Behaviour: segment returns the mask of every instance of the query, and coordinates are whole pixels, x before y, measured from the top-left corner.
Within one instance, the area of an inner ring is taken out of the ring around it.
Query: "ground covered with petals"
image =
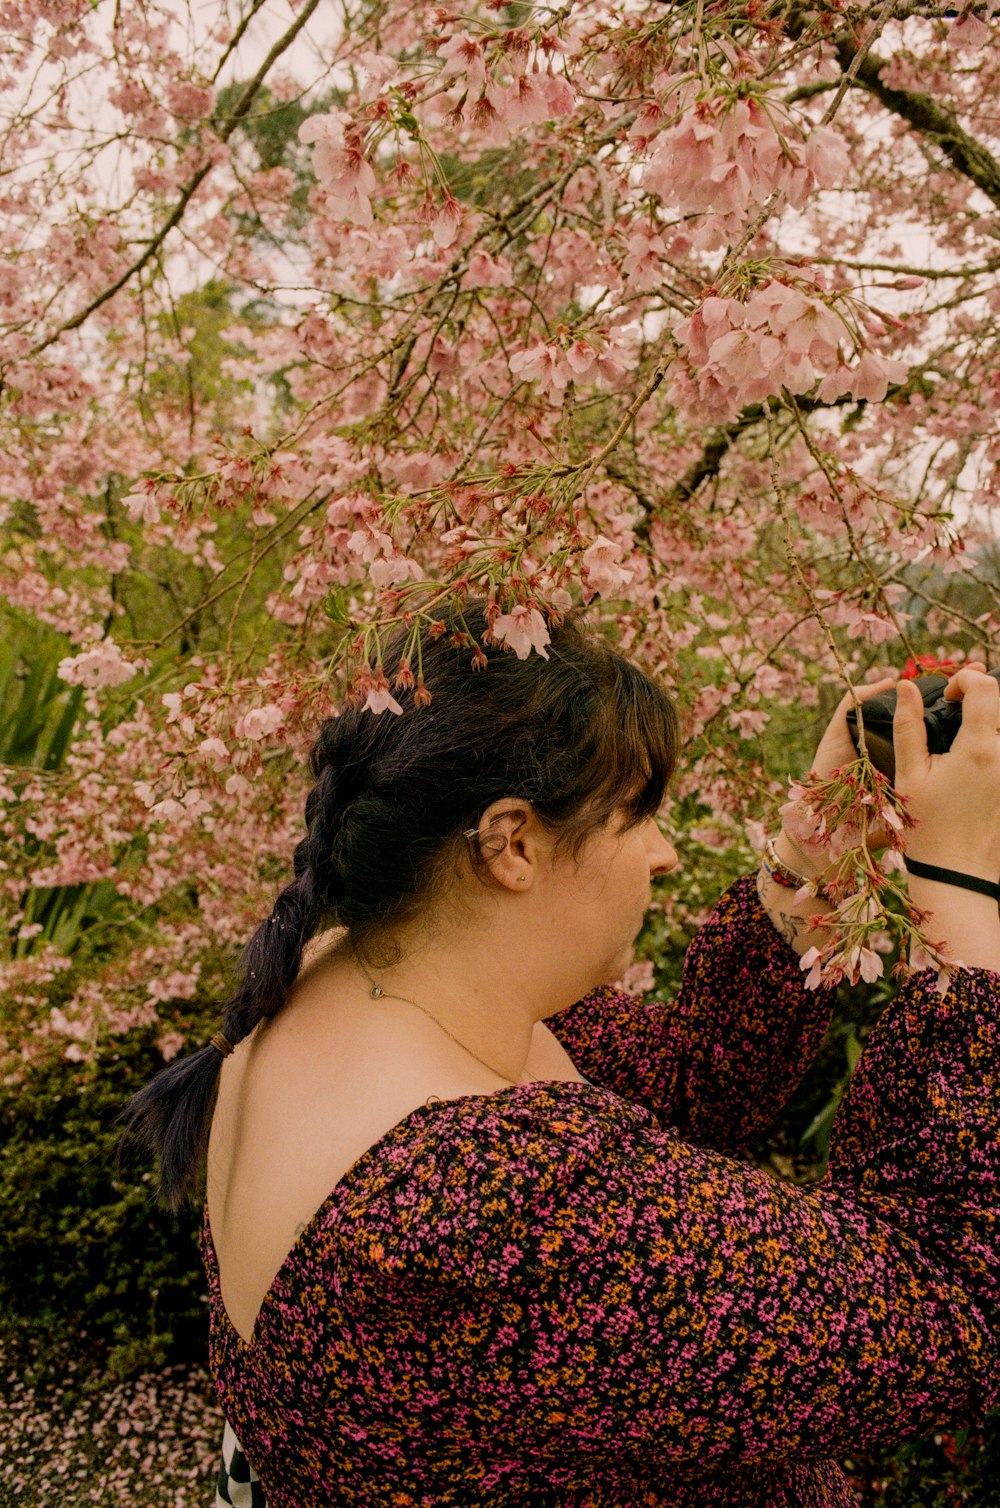
[[[12,1358],[0,1355],[4,1407],[0,1416],[0,1508],[37,1508],[56,1503],[138,1508],[203,1508],[211,1501],[222,1429],[221,1416],[212,1398],[207,1370],[199,1367],[173,1367],[121,1381],[100,1378],[82,1364],[70,1362],[60,1369],[60,1381],[31,1382]]]

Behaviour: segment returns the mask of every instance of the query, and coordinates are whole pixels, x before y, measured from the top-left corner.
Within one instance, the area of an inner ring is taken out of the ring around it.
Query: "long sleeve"
[[[576,1082],[533,1084],[418,1108],[360,1159],[307,1228],[265,1299],[252,1348],[243,1344],[227,1323],[208,1242],[213,1367],[223,1406],[261,1475],[272,1508],[351,1500],[352,1490],[373,1503],[526,1501],[536,1489],[562,1501],[614,1508],[846,1508],[851,1496],[829,1459],[844,1451],[979,1418],[1000,1400],[1000,975],[962,970],[943,1000],[928,973],[907,984],[876,1024],[835,1127],[831,1174],[817,1189],[799,1190],[662,1128],[653,1113],[598,1086]],[[318,1482],[334,1482],[342,1497],[321,1495]]]
[[[433,1343],[459,1364],[473,1330],[478,1337],[462,1368],[462,1397],[470,1409],[515,1416],[522,1451],[614,1449],[670,1469],[802,1460],[929,1429],[943,1419],[979,1417],[1000,1395],[996,1304],[1000,1282],[1000,977],[967,971],[942,1002],[927,974],[886,1011],[837,1128],[835,1171],[818,1191],[802,1191],[650,1126],[644,1113],[610,1099],[596,1117],[572,1108],[548,1123],[533,1113],[520,1131],[508,1104],[509,1137],[465,1127],[470,1141],[459,1205],[423,1186],[441,1238],[419,1237],[429,1269],[450,1267],[460,1253],[463,1280],[443,1305]],[[520,1173],[511,1146],[520,1146],[534,1169]],[[475,1235],[459,1213],[465,1207],[479,1212]]]
[[[740,879],[726,891],[688,949],[680,992],[673,1004],[648,1003],[609,988],[597,991],[547,1022],[584,1075],[632,1101],[643,1105],[696,1144],[730,1151],[746,1145],[780,1111],[815,1056],[831,1016],[833,991],[807,991],[797,955],[781,938],[761,905],[752,874]]]

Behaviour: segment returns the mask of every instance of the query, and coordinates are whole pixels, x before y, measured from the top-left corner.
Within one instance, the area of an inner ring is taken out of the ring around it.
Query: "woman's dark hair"
[[[403,715],[351,707],[323,724],[309,761],[315,782],[305,801],[306,834],[294,851],[294,880],[277,896],[272,913],[254,932],[240,960],[240,983],[223,1009],[221,1030],[233,1045],[280,1011],[296,978],[306,943],[323,926],[344,926],[361,952],[401,921],[419,914],[485,809],[503,796],[522,796],[560,843],[575,851],[617,811],[635,824],[659,810],[678,751],[678,718],[668,694],[633,665],[569,620],[552,629],[547,659],[532,651],[524,660],[491,641],[484,605],[465,604],[457,634],[423,632],[420,658],[431,705],[417,707],[404,655],[409,643],[402,632],[388,643],[384,672],[411,685],[395,691]],[[159,1199],[172,1209],[198,1188],[222,1058],[215,1046],[208,1045],[167,1066],[134,1097],[121,1118],[126,1130],[159,1158]],[[486,668],[473,669],[470,636],[483,647]]]

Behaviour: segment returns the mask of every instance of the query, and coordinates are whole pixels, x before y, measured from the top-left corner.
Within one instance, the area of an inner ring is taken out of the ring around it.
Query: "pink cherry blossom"
[[[572,369],[560,347],[539,343],[528,349],[512,354],[509,359],[510,372],[517,378],[537,383],[543,392],[550,389],[558,397],[572,378]]]
[[[550,641],[550,635],[542,615],[537,609],[517,604],[510,613],[498,616],[492,625],[492,633],[495,640],[513,650],[519,659],[526,659],[533,648],[545,659],[549,658],[546,646]]]
[[[300,126],[299,135],[301,142],[314,145],[313,166],[318,180],[324,187],[331,212],[338,219],[363,225],[371,224],[373,219],[370,198],[376,187],[375,173],[365,157],[359,140],[350,129],[352,119],[345,111],[336,110],[324,115],[311,116]]]
[[[229,763],[230,754],[224,742],[219,737],[210,737],[202,741],[198,746],[196,752],[200,758],[211,762],[216,769],[220,769]]]
[[[645,959],[632,964],[626,971],[621,982],[621,988],[632,994],[639,994],[653,989],[655,982],[654,966],[651,960]]]
[[[353,531],[348,540],[347,547],[351,553],[367,563],[376,559],[381,553],[392,554],[395,548],[392,535],[369,526],[365,528]]]
[[[846,141],[840,133],[826,126],[818,125],[811,130],[806,140],[802,155],[804,163],[819,185],[832,188],[842,182],[850,171],[850,160]]]
[[[547,118],[567,117],[572,115],[576,109],[577,99],[576,93],[567,78],[562,74],[546,72],[542,74],[538,82],[547,104]]]
[[[805,982],[807,988],[811,990],[817,989],[823,981],[822,977],[823,969],[822,955],[817,947],[813,946],[800,956],[800,969],[808,975]]]
[[[445,78],[459,74],[470,95],[474,95],[481,91],[485,80],[485,69],[482,46],[478,40],[464,32],[458,32],[438,47],[438,56],[445,61],[441,72]]]
[[[142,521],[153,524],[160,520],[160,507],[155,494],[155,490],[142,488],[123,496],[121,501],[133,521]]]
[[[402,707],[392,695],[387,683],[375,685],[368,691],[364,705],[364,709],[377,715],[387,711],[397,715],[402,715]]]
[[[883,976],[883,960],[876,952],[869,948],[862,948],[857,950],[855,954],[850,955],[850,963],[865,983],[872,983]]]
[[[468,268],[463,277],[463,287],[480,287],[485,288],[513,286],[513,273],[510,263],[502,258],[495,258],[484,252],[478,250],[470,258]]]
[[[80,685],[93,689],[114,687],[131,679],[139,670],[139,665],[125,659],[118,645],[113,640],[105,639],[76,655],[62,659],[58,666],[58,675],[69,684]]]
[[[448,194],[442,207],[435,216],[432,223],[432,233],[436,245],[444,249],[452,245],[458,236],[464,217],[462,209],[457,200]]]
[[[643,174],[644,187],[668,201],[683,203],[692,209],[706,207],[703,195],[703,186],[708,183],[715,169],[718,141],[716,127],[712,121],[692,116],[658,135],[656,148]],[[697,205],[690,197],[697,189]]]
[[[542,122],[549,118],[549,104],[536,76],[523,74],[514,79],[506,95],[503,113],[506,123],[515,130],[525,126]]]
[[[958,18],[950,27],[948,36],[949,44],[956,49],[977,49],[987,46],[994,38],[994,34],[988,25],[977,17],[969,10]]]
[[[250,710],[235,723],[234,731],[237,737],[257,741],[264,739],[283,724],[285,715],[281,708],[274,704],[267,704]]]
[[[863,399],[872,402],[881,402],[887,394],[889,382],[904,382],[908,369],[906,363],[883,357],[867,349],[862,355],[853,373],[849,390],[857,401]]]
[[[583,553],[582,565],[586,578],[585,598],[589,600],[595,593],[607,597],[621,595],[631,582],[635,574],[634,568],[622,564],[623,546],[600,534]]]
[[[373,561],[369,568],[369,574],[373,583],[377,589],[382,590],[389,586],[411,580],[420,580],[424,572],[418,563],[399,554],[392,554]]]
[[[655,288],[662,282],[663,274],[662,264],[667,255],[667,249],[663,237],[648,227],[639,227],[627,236],[627,253],[622,262],[622,273],[638,291],[648,291]]]
[[[168,1031],[160,1034],[156,1040],[156,1045],[166,1063],[173,1061],[186,1044],[186,1039],[182,1034],[176,1031]]]
[[[371,51],[365,51],[360,54],[358,61],[364,80],[360,92],[360,98],[366,101],[370,100],[380,93],[388,82],[399,74],[399,64],[396,59]]]

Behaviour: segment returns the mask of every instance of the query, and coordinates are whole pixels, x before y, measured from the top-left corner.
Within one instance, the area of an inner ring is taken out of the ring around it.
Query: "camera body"
[[[939,674],[927,674],[915,678],[915,683],[924,701],[924,719],[929,753],[944,754],[951,746],[961,725],[962,717],[962,701],[946,700],[943,694],[949,678]],[[895,778],[895,757],[893,743],[893,719],[896,707],[896,690],[892,689],[865,701],[863,705],[863,723],[868,756],[877,769],[891,781]],[[846,715],[852,739],[857,749],[858,708],[852,707]],[[989,672],[1000,683],[1000,670]]]

